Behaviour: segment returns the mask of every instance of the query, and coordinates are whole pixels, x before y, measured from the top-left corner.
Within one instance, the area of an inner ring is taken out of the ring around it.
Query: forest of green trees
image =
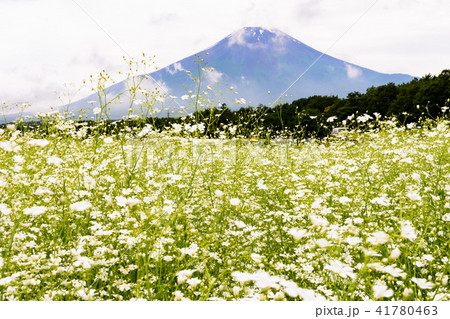
[[[405,124],[416,121],[420,118],[435,118],[446,112],[450,97],[450,70],[443,70],[439,76],[427,75],[419,79],[415,78],[410,82],[398,85],[391,83],[381,86],[368,88],[365,93],[355,92],[349,93],[346,98],[340,98],[336,96],[313,96],[295,100],[291,103],[281,104],[271,108],[261,105],[255,108],[245,107],[233,112],[224,105],[224,109],[209,109],[196,113],[195,119],[214,119],[208,132],[213,132],[214,128],[218,128],[233,124],[246,128],[243,132],[255,131],[255,126],[262,132],[273,132],[290,131],[295,137],[296,134],[323,136],[329,134],[333,126],[352,115],[356,116],[366,114],[375,118],[374,114],[379,117],[396,117],[400,122]],[[158,119],[157,126],[163,127],[167,122],[180,121],[176,119]]]

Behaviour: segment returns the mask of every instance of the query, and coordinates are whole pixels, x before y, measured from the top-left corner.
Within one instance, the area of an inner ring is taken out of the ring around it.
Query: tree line
[[[224,105],[222,109],[208,109],[197,112],[193,118],[200,119],[212,119],[213,122],[209,131],[211,135],[217,129],[231,125],[237,125],[250,134],[261,132],[271,132],[276,133],[289,131],[295,136],[301,134],[307,136],[314,135],[319,137],[329,134],[334,126],[354,115],[355,120],[359,116],[366,114],[372,117],[396,117],[400,123],[407,124],[411,122],[416,122],[421,118],[436,118],[446,112],[450,96],[450,70],[444,70],[437,76],[429,74],[421,78],[416,78],[407,83],[397,85],[393,83],[368,88],[365,93],[351,92],[344,99],[336,96],[321,96],[317,95],[306,98],[302,98],[270,108],[263,105],[256,107],[244,107],[236,111],[232,111]],[[168,122],[179,121],[179,119],[158,119],[157,126],[164,126]]]

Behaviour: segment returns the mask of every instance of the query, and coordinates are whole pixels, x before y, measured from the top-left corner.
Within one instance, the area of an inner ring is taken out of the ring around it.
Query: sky
[[[117,81],[124,79],[124,75],[118,73],[128,71],[123,57],[138,59],[145,53],[160,68],[164,67],[213,45],[231,33],[243,27],[254,26],[279,29],[311,47],[345,61],[383,73],[404,73],[419,77],[428,74],[438,75],[443,69],[450,69],[450,1],[442,0],[268,0],[183,0],[121,0],[0,0],[0,105],[31,104],[30,112],[43,112],[91,94],[90,87],[82,86],[84,81],[104,70]]]

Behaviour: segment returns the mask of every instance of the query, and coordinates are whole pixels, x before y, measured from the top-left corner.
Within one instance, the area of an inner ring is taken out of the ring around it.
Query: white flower
[[[201,283],[201,280],[197,278],[189,278],[191,279],[187,279],[187,282],[191,288],[195,288],[197,285]]]
[[[17,164],[21,164],[25,162],[25,158],[21,155],[15,155],[14,157],[13,155],[13,159]]]
[[[401,252],[397,246],[395,249],[393,249],[390,255],[390,258],[393,259],[397,259],[401,254]]]
[[[403,295],[406,299],[409,295],[413,294],[414,291],[410,288],[405,288],[403,294]]]
[[[323,296],[315,292],[314,290],[308,289],[299,288],[298,291],[299,296],[304,300],[302,301],[326,301],[326,298]]]
[[[339,202],[342,204],[347,204],[345,203],[351,202],[351,199],[345,196],[343,196],[339,198]]]
[[[443,220],[449,222],[450,220],[450,213],[445,214],[442,218]]]
[[[199,249],[198,245],[196,243],[192,243],[188,248],[181,248],[180,250],[183,255],[187,255],[186,254],[194,257]]]
[[[57,166],[60,166],[63,161],[63,160],[58,157],[54,156],[51,156],[47,158],[47,163],[49,164],[53,164]]]
[[[331,260],[329,265],[325,265],[325,269],[329,270],[337,274],[343,278],[347,278],[348,277],[354,279],[355,279],[357,274],[353,273],[353,269],[350,265],[343,263],[338,260]]]
[[[14,277],[10,276],[9,277],[5,277],[0,279],[0,286],[5,286],[9,284],[9,283],[15,279]]]
[[[388,288],[385,284],[383,284],[377,283],[379,284],[375,284],[373,287],[372,286],[374,299],[388,298],[393,296],[393,290]]]
[[[324,227],[328,225],[329,223],[327,219],[314,215],[311,215],[310,217],[311,221],[314,226],[319,226]]]
[[[12,141],[7,141],[3,142],[0,142],[0,148],[3,148],[5,151],[10,152],[14,151],[15,152],[20,150],[21,148],[22,147],[18,146],[16,142]]]
[[[299,240],[304,237],[308,235],[307,231],[304,229],[293,228],[289,230],[288,233],[293,236],[295,240]]]
[[[278,277],[269,275],[266,271],[258,270],[257,272],[252,275],[252,281],[254,281],[256,287],[260,288],[261,289],[273,288],[277,289],[280,287],[278,283],[280,279]]]
[[[82,266],[80,267],[87,269],[91,268],[91,267],[94,262],[90,258],[83,256],[77,256],[77,261],[75,261],[73,265],[76,267]]]
[[[257,272],[252,274],[243,272],[234,272],[231,274],[234,280],[241,282],[239,283],[244,283],[248,281],[254,281],[256,287],[262,289],[273,288],[277,289],[281,286],[277,283],[283,280],[276,276],[272,276],[266,272],[262,270],[258,270]]]
[[[42,206],[32,206],[34,207],[24,209],[24,214],[33,216],[37,216],[43,214],[47,209],[46,207]]]
[[[252,280],[252,278],[251,274],[243,272],[236,271],[231,274],[234,280],[235,280],[241,283],[244,283]]]
[[[94,188],[95,188],[96,184],[96,183],[95,179],[90,176],[85,176],[84,179],[84,185],[86,189],[90,190]]]
[[[33,146],[37,146],[44,147],[48,145],[49,143],[50,142],[44,139],[33,139],[29,141],[28,140],[27,144]]]
[[[127,204],[127,199],[123,196],[116,196],[115,198],[118,206],[123,207],[125,207]]]
[[[236,198],[231,198],[230,200],[230,204],[234,206],[237,206],[241,204],[241,203],[240,199]]]
[[[404,279],[405,279],[407,275],[406,274],[402,269],[388,265],[389,266],[385,266],[380,269],[377,269],[383,272],[387,273],[394,277],[400,277]]]
[[[52,194],[54,193],[50,190],[46,188],[40,187],[38,187],[34,193],[36,195],[41,196],[47,194],[51,195]]]
[[[132,197],[127,199],[127,205],[131,207],[135,206],[141,203],[141,200],[140,200],[136,198]],[[165,208],[169,206],[164,206],[163,210],[164,209],[165,210],[167,209]],[[171,212],[173,212],[173,207],[171,207]]]
[[[182,130],[182,125],[181,125],[177,123],[174,123],[172,124],[173,132],[177,134],[181,132]]]
[[[120,284],[118,287],[119,290],[122,291],[126,291],[130,290],[131,286],[131,285],[127,283],[122,283],[124,284]]]
[[[97,107],[93,109],[93,113],[96,115],[98,115],[101,111],[102,110],[98,107]]]
[[[319,247],[323,248],[327,247],[332,246],[332,243],[328,241],[328,240],[324,238],[321,238],[317,240],[316,243]]]
[[[337,121],[337,117],[336,116],[332,116],[328,118],[327,119],[326,121],[330,123],[335,121],[336,119]]]
[[[403,221],[401,224],[401,237],[413,241],[417,238],[417,236],[415,232],[415,228],[412,225],[410,221]]]
[[[415,283],[420,287],[418,288],[425,289],[432,289],[434,286],[434,284],[430,282],[426,281],[426,279],[412,277],[411,281]]]
[[[195,271],[196,270],[182,270],[177,273],[177,280],[178,284],[182,284],[189,278],[190,278]]]
[[[180,301],[182,300],[184,296],[182,292],[178,290],[174,292],[175,300],[176,301]]]
[[[246,227],[247,226],[244,222],[238,220],[234,221],[234,222],[236,226],[236,227],[241,229]]]
[[[376,197],[369,201],[373,204],[377,204],[383,206],[389,206],[390,204],[389,199],[388,199],[384,196],[380,197]]]
[[[263,256],[260,255],[255,253],[252,253],[250,256],[254,262],[259,263],[261,263]]]
[[[74,203],[70,205],[70,209],[73,211],[81,212],[86,210],[92,207],[92,205],[89,201],[83,200],[84,201],[79,201]]]
[[[0,211],[2,214],[7,215],[11,213],[13,211],[5,204],[0,204]]]
[[[106,144],[110,144],[114,142],[112,141],[114,141],[112,137],[107,137],[103,139],[103,142]]]
[[[378,231],[371,234],[373,235],[366,240],[372,245],[378,245],[386,243],[388,240],[389,242],[389,235],[387,234],[383,231]]]
[[[420,195],[415,191],[411,191],[406,194],[406,195],[410,200],[415,201],[421,201],[422,199]]]
[[[269,188],[263,183],[265,182],[261,179],[260,179],[257,184],[256,187],[261,190],[266,190]]]
[[[189,96],[190,95],[184,95],[180,97],[182,98],[180,99],[184,100],[188,100]]]
[[[348,244],[352,246],[362,243],[362,239],[358,237],[347,237],[345,240]]]

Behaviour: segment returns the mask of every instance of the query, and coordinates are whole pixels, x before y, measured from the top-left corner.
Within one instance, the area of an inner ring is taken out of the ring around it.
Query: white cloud
[[[270,31],[274,33],[275,33],[276,37],[271,38],[271,42],[276,46],[274,46],[276,50],[277,50],[279,54],[285,54],[287,51],[286,44],[288,41],[289,40],[285,33],[277,29],[271,29]]]
[[[176,62],[176,63],[173,64],[169,66],[167,70],[168,70],[168,72],[172,75],[180,71],[187,71],[182,67],[181,63]]]
[[[245,38],[245,30],[241,29],[232,33],[229,37],[228,43],[228,47],[230,47],[234,45],[235,44],[242,46],[244,46],[247,44]]]
[[[360,77],[363,75],[363,71],[359,68],[355,66],[349,64],[345,64],[346,71],[347,73],[347,77],[350,79],[355,79]]]
[[[216,70],[212,70],[214,71],[210,71],[206,74],[206,78],[210,84],[215,83],[220,81],[223,75],[224,74]]]

